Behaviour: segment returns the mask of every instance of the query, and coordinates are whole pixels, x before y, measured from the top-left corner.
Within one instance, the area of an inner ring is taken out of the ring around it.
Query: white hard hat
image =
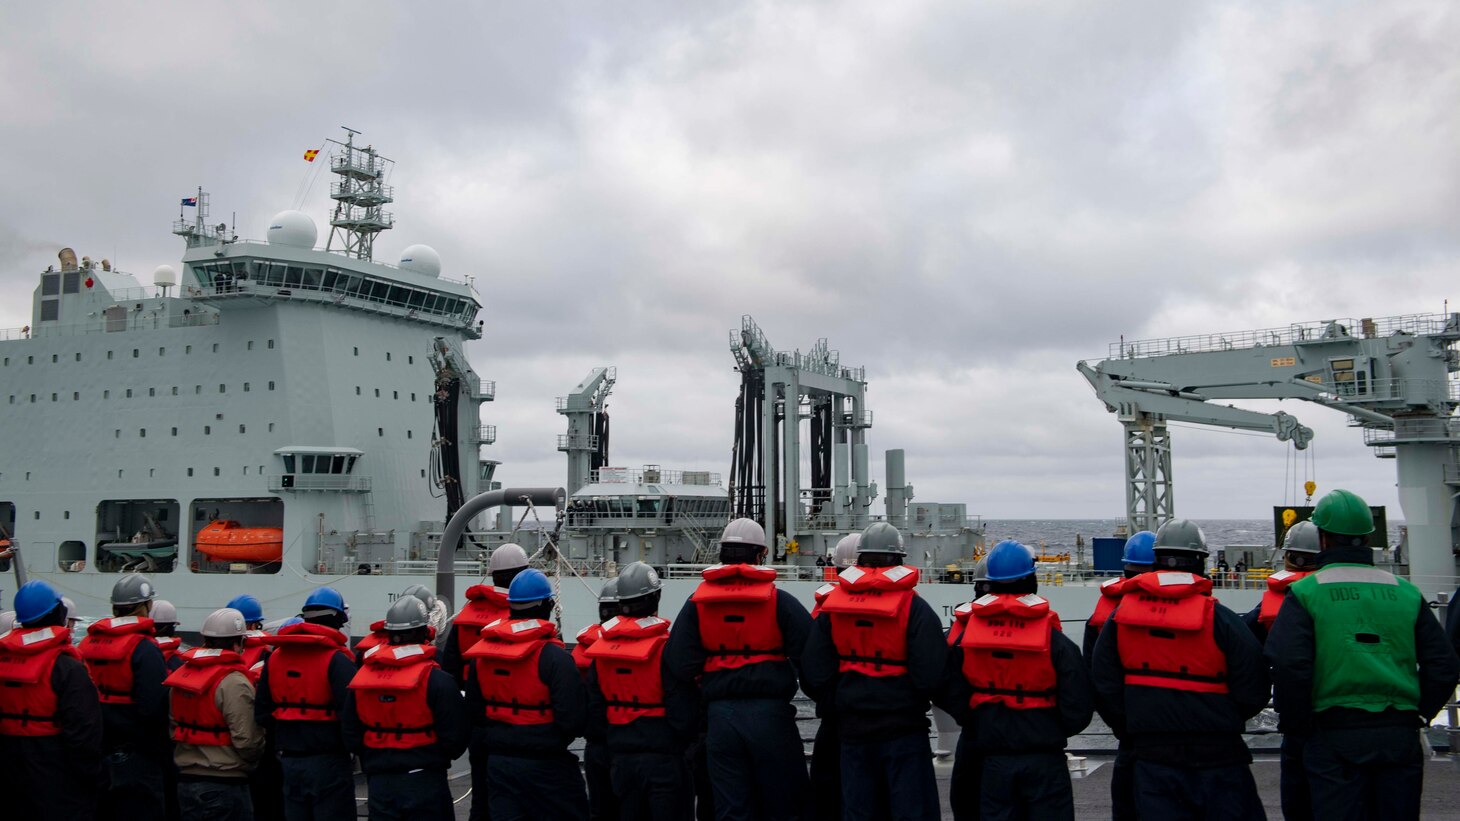
[[[488,571],[493,573],[499,571],[516,569],[528,566],[528,557],[526,551],[519,545],[512,543],[505,543],[496,548],[491,555],[489,561]]]
[[[205,620],[200,631],[202,636],[212,638],[223,638],[242,637],[247,631],[247,625],[241,612],[232,608],[222,608],[211,613]]]

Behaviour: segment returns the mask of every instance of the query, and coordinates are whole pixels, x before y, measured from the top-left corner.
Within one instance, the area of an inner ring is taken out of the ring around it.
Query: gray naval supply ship
[[[0,559],[0,571],[48,579],[90,617],[109,613],[108,594],[120,572],[144,571],[178,608],[184,631],[241,591],[260,597],[270,618],[290,616],[317,585],[337,586],[353,606],[357,635],[409,584],[424,583],[454,594],[484,577],[489,550],[507,541],[521,542],[559,583],[565,636],[596,620],[596,591],[620,564],[642,559],[665,570],[664,612],[675,613],[716,555],[715,537],[730,517],[749,516],[765,524],[784,586],[808,603],[831,571],[816,564],[840,538],[884,517],[907,534],[911,562],[925,571],[920,593],[945,614],[970,597],[971,564],[984,548],[984,527],[962,504],[915,502],[901,450],[886,450],[882,493],[869,475],[867,373],[844,364],[823,339],[806,352],[777,350],[748,315],[728,338],[742,386],[734,407],[733,456],[728,484],[714,472],[610,465],[607,403],[616,370],[597,368],[556,404],[568,427],[556,444],[568,463],[562,492],[498,492],[506,504],[486,510],[482,495],[500,490],[496,461],[481,456],[497,432],[480,418],[496,387],[472,370],[463,347],[484,334],[483,304],[470,282],[442,276],[440,257],[425,244],[406,247],[397,266],[373,260],[374,239],[394,225],[389,160],[350,134],[328,157],[333,208],[323,249],[313,219],[295,210],[276,215],[263,242],[240,239],[226,225],[209,223],[207,193],[183,201],[195,211],[172,228],[186,243],[180,270],[159,266],[151,284],[65,249],[38,280],[28,327],[0,332],[0,396],[4,397],[0,460]],[[1379,456],[1396,457],[1410,544],[1398,565],[1431,593],[1454,585],[1456,351],[1460,314],[1295,325],[1274,331],[1129,343],[1081,370],[1125,428],[1127,526],[1147,529],[1175,515],[1167,420],[1268,431],[1301,447],[1312,434],[1291,416],[1240,410],[1209,400],[1248,397],[1296,398],[1347,412]],[[1067,619],[1078,621],[1093,609],[1101,576],[1080,554],[1042,556],[1042,590]],[[1223,589],[1222,600],[1240,612],[1259,600],[1261,576],[1247,589]]]

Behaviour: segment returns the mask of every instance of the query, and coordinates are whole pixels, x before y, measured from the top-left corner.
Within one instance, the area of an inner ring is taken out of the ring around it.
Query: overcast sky
[[[300,155],[348,125],[396,161],[397,228],[379,239],[376,258],[394,262],[404,246],[423,241],[440,251],[447,275],[473,276],[484,301],[485,338],[467,348],[475,369],[499,388],[482,421],[498,425],[501,477],[514,485],[563,482],[553,403],[596,365],[617,365],[612,462],[728,472],[736,384],[726,334],[751,313],[779,349],[809,348],[819,336],[868,373],[874,477],[882,484],[882,450],[902,446],[919,501],[959,501],[990,518],[1122,516],[1122,431],[1073,368],[1117,340],[1283,326],[1294,321],[1441,312],[1460,275],[1460,6],[1448,1],[1379,3],[876,2],[833,3],[169,4],[4,3],[0,40],[0,327],[27,324],[36,275],[64,244],[140,275],[179,258],[182,244],[168,232],[180,198],[203,185],[219,219],[236,213],[240,235],[261,239],[273,213],[296,206],[324,222],[328,179],[298,196],[311,170]],[[1182,428],[1173,432],[1177,513],[1193,517],[1264,518],[1294,490],[1284,478],[1292,448],[1271,438]],[[1290,402],[1285,408],[1316,430],[1314,472],[1322,489],[1343,486],[1395,506],[1393,461],[1376,461],[1335,411]]]

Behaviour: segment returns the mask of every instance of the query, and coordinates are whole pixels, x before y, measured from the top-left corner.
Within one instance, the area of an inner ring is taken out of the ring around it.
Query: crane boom
[[[1266,414],[1214,403],[1213,399],[1296,399],[1332,408],[1347,414],[1379,456],[1396,458],[1399,495],[1409,533],[1411,578],[1429,593],[1454,588],[1456,544],[1460,529],[1453,486],[1460,486],[1460,429],[1453,415],[1460,402],[1460,386],[1452,376],[1460,369],[1455,343],[1460,340],[1460,313],[1293,324],[1285,328],[1112,344],[1109,357],[1092,365],[1080,361],[1077,366],[1109,411],[1116,414],[1127,430],[1127,513],[1132,529],[1147,529],[1173,517],[1167,420],[1270,432],[1302,449],[1313,433],[1286,412]]]

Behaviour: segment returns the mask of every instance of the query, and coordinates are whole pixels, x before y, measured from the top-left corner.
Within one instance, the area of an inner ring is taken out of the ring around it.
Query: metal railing
[[[306,491],[369,492],[372,487],[371,477],[345,475],[297,473],[293,474],[271,475],[268,478],[268,488],[271,492]],[[290,483],[286,485],[286,476]]]
[[[590,483],[599,484],[672,484],[698,486],[721,486],[722,478],[718,472],[704,471],[692,471],[652,467],[641,469],[607,467],[593,470]],[[559,436],[560,442],[565,437]]]
[[[472,441],[476,443],[489,445],[495,443],[497,434],[497,430],[495,425],[480,425],[473,429],[472,436]]]
[[[484,400],[491,401],[495,399],[496,393],[496,384],[494,380],[480,380],[477,391],[477,395]]]
[[[1291,345],[1357,337],[1376,338],[1401,333],[1423,335],[1458,331],[1454,314],[1417,314],[1381,318],[1341,319],[1293,324],[1285,328],[1263,329],[1110,343],[1107,358],[1138,358],[1179,354]]]
[[[39,338],[79,336],[119,332],[108,330],[109,324],[105,318],[99,317],[95,320],[72,323],[46,323],[36,327],[26,326],[15,328],[0,329],[0,341],[9,341]],[[218,325],[220,315],[204,312],[186,315],[170,315],[164,318],[157,313],[128,311],[124,331],[157,330]]]
[[[596,450],[598,446],[598,436],[593,434],[559,434],[557,438],[557,450]]]

